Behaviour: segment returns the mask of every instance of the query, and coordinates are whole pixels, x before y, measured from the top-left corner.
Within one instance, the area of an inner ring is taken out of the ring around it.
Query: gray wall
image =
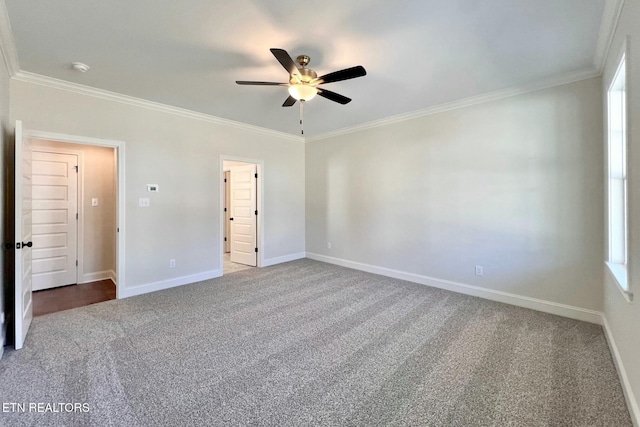
[[[604,312],[607,323],[613,337],[614,345],[626,374],[633,396],[628,396],[634,403],[635,415],[640,423],[640,362],[640,305],[638,301],[640,297],[640,141],[640,129],[638,117],[640,110],[640,26],[640,1],[626,1],[609,52],[603,76],[602,96],[605,99],[609,83],[618,65],[618,59],[626,36],[630,35],[630,56],[626,57],[627,64],[631,69],[627,76],[627,87],[629,91],[628,103],[629,121],[628,185],[629,203],[629,262],[628,267],[630,287],[635,296],[636,301],[631,303],[626,300],[612,277],[606,272],[604,278]],[[606,138],[602,150],[606,150]],[[607,122],[606,111],[603,122]]]
[[[125,141],[126,150],[126,268],[125,281],[128,288],[212,272],[220,270],[219,259],[221,209],[219,201],[220,179],[222,175],[219,165],[220,154],[264,160],[265,211],[263,215],[265,240],[264,257],[268,259],[304,252],[304,143],[285,137],[204,121],[53,88],[11,80],[11,117],[24,121],[25,128],[44,131]],[[150,197],[151,208],[138,208],[139,197]],[[160,193],[147,193],[145,184],[159,184]],[[169,269],[169,258],[176,259],[176,268]]]
[[[306,232],[307,252],[569,305],[586,309],[602,310],[603,238],[603,167],[601,81],[596,78],[461,109],[306,143]],[[475,264],[484,266],[484,277],[475,276]]]

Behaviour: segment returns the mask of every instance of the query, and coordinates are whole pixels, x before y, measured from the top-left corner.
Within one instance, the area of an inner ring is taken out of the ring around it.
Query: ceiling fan
[[[317,95],[341,104],[348,104],[352,99],[320,87],[321,85],[359,77],[366,75],[366,70],[361,66],[357,66],[329,73],[318,77],[315,71],[307,67],[310,61],[310,57],[306,55],[299,55],[296,59],[300,66],[298,67],[286,51],[278,48],[271,48],[270,50],[275,57],[289,74],[289,82],[285,83],[252,81],[235,81],[240,85],[277,86],[288,87],[289,96],[282,105],[284,107],[289,107],[294,105],[298,100],[301,101],[301,118],[300,122],[302,126],[302,106],[304,102],[312,99]]]

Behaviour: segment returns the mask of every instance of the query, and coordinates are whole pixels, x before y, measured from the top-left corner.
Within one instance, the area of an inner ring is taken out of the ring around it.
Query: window
[[[627,110],[625,57],[623,54],[608,91],[608,247],[609,247],[607,264],[619,284],[624,291],[629,292],[627,273],[628,251],[627,239],[628,233],[628,224],[627,217],[628,213],[627,180]]]

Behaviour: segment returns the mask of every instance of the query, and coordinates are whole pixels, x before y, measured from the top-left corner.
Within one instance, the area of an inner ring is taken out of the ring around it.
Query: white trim
[[[616,29],[621,15],[625,0],[605,0],[604,8],[597,42],[594,55],[593,64],[594,68],[601,74],[603,72]]]
[[[89,283],[102,280],[111,279],[115,283],[115,270],[104,270],[106,271],[101,271],[83,274],[81,280],[78,281],[78,284],[82,284]]]
[[[263,262],[262,267],[266,267],[278,264],[292,261],[304,258],[306,257],[306,253],[304,252],[297,253],[266,259]]]
[[[391,124],[493,101],[597,77],[601,75],[601,70],[588,69],[561,75],[519,86],[503,89],[438,105],[424,109],[401,114],[333,131],[310,137],[302,137],[291,134],[210,115],[109,91],[20,70],[12,76],[16,80],[89,96],[176,115],[179,116],[242,129],[299,142],[310,142],[329,138]]]
[[[16,80],[48,87],[97,98],[149,109],[188,118],[232,127],[295,141],[300,142],[304,142],[304,138],[291,134],[244,123],[211,115],[130,96],[62,80],[25,71],[20,70],[12,77]]]
[[[626,265],[622,264],[618,264],[605,261],[606,269],[622,294],[627,302],[630,303],[633,301],[633,294],[628,288],[628,270]]]
[[[592,69],[565,74],[525,85],[495,91],[454,101],[415,111],[389,117],[318,135],[306,138],[304,142],[311,142],[343,135],[401,122],[458,109],[511,97],[580,81],[600,76],[600,72]]]
[[[222,269],[219,269],[206,272],[169,279],[150,283],[129,288],[123,289],[118,298],[126,298],[139,295],[185,285],[207,280],[214,279],[222,276]]]
[[[189,118],[243,129],[300,142],[310,142],[329,138],[373,128],[458,109],[562,85],[600,76],[600,70],[589,69],[576,72],[569,73],[520,86],[495,91],[438,105],[424,109],[397,115],[310,137],[303,137],[231,120],[172,106],[112,92],[20,70],[12,77],[16,80],[117,102],[163,112]]]
[[[608,343],[616,369],[618,373],[622,386],[623,391],[632,422],[635,427],[640,427],[640,410],[628,377],[621,357],[608,322],[606,317],[603,313],[602,318],[602,323],[605,337]]]
[[[307,252],[306,257],[312,259],[385,276],[438,288],[495,301],[535,310],[591,323],[600,324],[602,320],[602,313],[597,311],[558,303],[490,289],[460,283],[381,267]]]
[[[116,298],[123,298],[123,294],[125,287],[125,240],[125,209],[126,205],[125,182],[125,143],[122,141],[103,139],[56,133],[41,131],[27,130],[24,136],[29,138],[70,143],[108,147],[114,148],[115,152],[117,175],[117,184],[116,207],[117,216],[116,231],[116,271],[114,284],[116,282]]]
[[[232,161],[256,164],[258,177],[257,182],[257,207],[258,211],[257,222],[257,244],[258,248],[257,267],[264,267],[264,210],[264,195],[265,191],[264,176],[264,161],[260,159],[254,159],[221,154],[219,157],[219,167],[218,171],[219,187],[219,205],[218,214],[220,215],[219,228],[220,232],[219,237],[219,265],[221,270],[223,270],[224,260],[223,261],[224,251],[224,215],[223,211],[224,203],[224,169],[223,165],[224,161]]]
[[[9,75],[11,78],[19,72],[20,68],[15,42],[11,28],[10,21],[4,0],[0,0],[0,52]]]

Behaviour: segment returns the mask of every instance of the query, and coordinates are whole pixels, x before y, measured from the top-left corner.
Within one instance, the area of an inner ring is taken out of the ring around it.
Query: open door
[[[231,215],[230,190],[230,171],[225,171],[224,174],[224,246],[224,253],[230,253],[231,249],[231,235],[230,237],[231,229],[231,223],[230,219]]]
[[[257,263],[257,232],[257,179],[256,172],[257,168],[255,164],[247,164],[249,165],[232,167],[230,171],[231,215],[231,247],[230,260],[233,262],[256,267]]]
[[[15,260],[15,349],[22,349],[33,316],[32,295],[32,214],[31,148],[30,139],[23,139],[22,121],[16,121],[15,134],[15,246],[16,253]]]

